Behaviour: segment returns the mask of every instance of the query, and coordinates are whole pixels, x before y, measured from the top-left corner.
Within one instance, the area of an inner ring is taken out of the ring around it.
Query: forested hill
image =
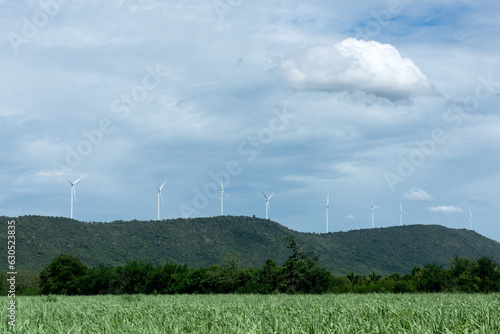
[[[16,218],[16,256],[17,268],[40,270],[61,252],[79,257],[85,264],[93,266],[101,264],[119,265],[131,260],[149,261],[156,264],[172,261],[195,268],[220,263],[229,252],[237,253],[246,267],[260,267],[268,257],[281,264],[290,254],[283,239],[292,234],[304,250],[314,255],[320,255],[320,263],[333,273],[343,275],[352,272],[362,274],[373,272],[384,274],[412,272],[413,267],[435,262],[446,266],[454,256],[471,257],[490,256],[496,261],[500,261],[500,243],[464,229],[451,229],[436,225],[414,225],[349,231],[325,234],[303,233],[293,231],[275,222],[257,218],[233,216],[155,221],[117,221],[110,223],[86,223],[62,217],[24,216]],[[5,255],[7,246],[6,233],[0,233]],[[7,217],[2,217],[2,230],[7,231]]]

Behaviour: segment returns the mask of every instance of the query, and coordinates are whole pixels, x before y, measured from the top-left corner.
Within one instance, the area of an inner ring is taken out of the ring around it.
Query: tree
[[[377,283],[382,277],[383,276],[378,275],[374,272],[373,272],[368,275],[368,276],[370,283]]]
[[[146,294],[154,292],[150,285],[148,287],[148,278],[154,270],[154,266],[149,262],[140,262],[136,260],[127,262],[124,266],[119,266],[115,269],[116,271],[115,279],[111,283],[111,287],[120,293],[129,294]]]
[[[282,268],[277,265],[277,263],[270,258],[268,258],[259,271],[257,279],[259,287],[259,293],[271,293],[277,291],[279,286],[280,277],[282,272]]]
[[[488,293],[489,292],[495,292],[500,291],[500,272],[496,263],[489,257],[483,256],[477,260],[477,264],[475,274],[478,278],[478,283],[479,291]]]
[[[82,279],[88,271],[88,267],[82,263],[80,259],[71,255],[65,254],[61,254],[52,260],[50,264],[44,268],[40,274],[40,286],[43,294],[56,294],[75,295],[81,293],[81,284]]]
[[[445,286],[446,278],[446,272],[443,268],[443,266],[433,262],[434,263],[425,264],[423,269],[421,270],[421,274],[419,282],[419,288],[421,291],[432,292],[441,292]]]
[[[475,259],[471,259],[464,257],[460,258],[456,255],[450,263],[449,275],[451,280],[452,290],[456,290],[464,292],[478,292],[479,288],[477,284],[477,278],[475,275],[477,265],[477,261]]]
[[[82,293],[87,295],[108,294],[112,293],[116,293],[116,290],[112,288],[111,283],[112,281],[116,281],[116,273],[115,269],[111,266],[100,264],[99,266],[90,268],[82,279]]]
[[[324,293],[329,291],[333,286],[333,278],[330,272],[318,264],[319,256],[311,257],[310,253],[304,253],[292,235],[283,239],[288,243],[287,247],[293,252],[283,264],[283,271],[280,290],[286,293]]]

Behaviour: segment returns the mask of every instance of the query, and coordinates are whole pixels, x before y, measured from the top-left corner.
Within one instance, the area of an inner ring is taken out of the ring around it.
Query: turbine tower
[[[378,208],[378,207],[374,205],[372,198],[371,199],[371,203],[372,203],[371,207],[372,215],[372,228],[374,228],[374,213],[376,208]]]
[[[265,197],[266,205],[266,219],[270,219],[267,217],[269,217],[270,205],[269,201],[274,194],[273,192],[268,198],[262,191],[263,196]]]
[[[477,219],[472,216],[470,204],[469,205],[469,227],[471,231],[472,229],[472,220],[477,221]]]
[[[329,204],[330,206],[329,199],[329,192],[327,195],[327,200],[325,205],[326,211],[326,231],[328,234],[329,230],[328,220],[329,218]]]
[[[221,192],[221,216],[225,215],[223,213],[223,201],[224,195],[225,195],[230,198],[232,198],[224,191],[222,179],[220,179],[221,189],[220,194]]]
[[[402,207],[401,200],[399,200],[400,208],[400,226],[404,225],[403,224],[402,222],[403,220],[403,213],[406,214],[407,214],[403,209]]]
[[[165,180],[162,185],[158,188],[159,187],[152,186],[157,190],[158,196],[158,206],[157,219],[159,222],[160,218],[160,197],[163,205],[163,199],[161,193],[161,191],[163,187],[167,180]]]
[[[71,195],[70,193],[71,201],[71,211],[70,218],[73,219],[73,199],[74,199],[76,203],[76,194],[75,187],[74,187],[77,182],[82,179],[85,175],[84,175],[77,179],[76,181],[72,182],[68,180],[66,180],[70,183],[71,187]]]

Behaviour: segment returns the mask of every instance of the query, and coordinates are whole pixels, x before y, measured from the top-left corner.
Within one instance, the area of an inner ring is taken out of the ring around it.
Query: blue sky
[[[376,206],[375,227],[399,225],[399,199],[405,211],[404,224],[439,224],[453,228],[469,228],[469,205],[474,216],[473,229],[500,242],[500,228],[496,213],[500,210],[500,126],[499,3],[491,1],[370,1],[262,1],[232,0],[168,2],[149,0],[77,1],[57,0],[31,1],[0,0],[0,25],[3,36],[0,43],[0,137],[2,144],[0,154],[0,214],[10,216],[37,215],[70,216],[70,181],[85,175],[76,185],[75,219],[86,221],[141,220],[157,219],[157,191],[165,179],[161,218],[217,216],[220,212],[219,179],[231,198],[224,199],[224,214],[265,217],[265,200],[261,193],[272,194],[270,218],[296,231],[324,233],[326,196],[330,193],[330,231],[371,228],[371,196]]]

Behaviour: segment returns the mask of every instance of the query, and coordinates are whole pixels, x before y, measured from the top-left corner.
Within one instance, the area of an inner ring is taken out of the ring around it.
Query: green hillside
[[[275,222],[257,218],[228,216],[219,217],[154,221],[117,221],[110,223],[86,223],[62,217],[24,216],[16,219],[17,268],[40,270],[61,252],[80,257],[85,264],[93,266],[100,264],[119,265],[131,260],[149,261],[156,265],[168,260],[194,267],[208,266],[219,262],[230,252],[238,253],[247,267],[260,267],[268,257],[282,264],[290,253],[283,241],[284,237],[292,235],[305,250],[315,255],[320,255],[320,263],[334,273],[344,275],[351,272],[362,274],[367,274],[373,271],[382,274],[410,272],[413,267],[432,262],[447,265],[454,256],[471,257],[489,256],[498,261],[500,257],[500,243],[482,236],[472,231],[451,229],[435,225],[414,225],[340,232],[325,234],[303,233],[293,231]],[[1,233],[1,241],[6,255],[6,233]],[[4,231],[7,231],[7,217],[1,217]]]

